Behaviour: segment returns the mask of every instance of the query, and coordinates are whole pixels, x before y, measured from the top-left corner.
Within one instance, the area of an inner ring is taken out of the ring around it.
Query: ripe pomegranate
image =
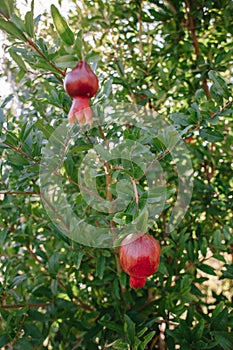
[[[130,277],[130,287],[136,289],[141,288],[145,285],[147,277],[155,273],[159,265],[160,261],[160,243],[148,234],[134,233],[128,235],[121,243],[119,252],[120,256],[120,261],[122,268]]]
[[[66,75],[64,81],[64,85],[65,89],[69,96],[73,98],[73,102],[70,110],[68,116],[69,123],[73,124],[76,119],[80,125],[84,125],[85,123],[92,124],[92,114],[89,102],[89,99],[97,93],[98,89],[98,79],[94,72],[93,72],[88,64],[84,61],[79,61],[75,67]]]

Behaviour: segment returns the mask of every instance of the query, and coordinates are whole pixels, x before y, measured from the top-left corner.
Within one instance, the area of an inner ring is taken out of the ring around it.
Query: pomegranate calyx
[[[80,125],[84,125],[85,123],[92,124],[92,114],[89,102],[89,98],[85,97],[77,97],[73,99],[72,105],[68,114],[68,120],[71,125],[73,124],[76,119]]]
[[[138,289],[144,287],[144,286],[146,282],[146,277],[141,278],[137,278],[133,276],[130,276],[130,287],[134,289]]]

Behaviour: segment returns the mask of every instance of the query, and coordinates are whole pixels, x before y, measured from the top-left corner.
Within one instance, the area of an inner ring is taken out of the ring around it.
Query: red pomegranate
[[[147,277],[155,273],[159,265],[160,261],[160,243],[148,234],[134,233],[129,235],[121,242],[120,251],[119,249],[120,256],[120,260],[122,268],[130,277],[130,287],[136,289],[141,288],[145,285]]]
[[[69,96],[73,97],[73,102],[70,110],[68,116],[68,120],[72,125],[76,119],[80,125],[84,125],[85,123],[92,124],[92,114],[89,102],[89,99],[97,93],[98,89],[98,79],[94,72],[93,72],[88,64],[84,61],[79,61],[77,65],[67,74],[64,80],[64,85],[65,89]]]

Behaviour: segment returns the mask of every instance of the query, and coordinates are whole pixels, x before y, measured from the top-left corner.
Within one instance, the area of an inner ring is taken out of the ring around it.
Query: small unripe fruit
[[[127,236],[121,243],[119,252],[120,256],[120,261],[122,268],[130,277],[130,287],[136,289],[141,288],[145,285],[147,277],[155,273],[158,268],[160,261],[160,245],[158,241],[154,239],[152,235],[135,233]]]
[[[94,72],[93,72],[88,64],[84,61],[79,61],[77,65],[67,74],[64,80],[64,85],[65,89],[69,96],[73,98],[73,102],[70,110],[68,116],[69,121],[72,125],[75,119],[82,125],[86,123],[91,124],[92,122],[92,115],[90,107],[89,100],[92,97],[97,93],[98,89],[98,79]]]

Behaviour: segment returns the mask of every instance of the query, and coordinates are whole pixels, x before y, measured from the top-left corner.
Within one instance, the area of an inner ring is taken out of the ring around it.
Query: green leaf
[[[137,229],[138,231],[143,233],[147,232],[148,224],[148,212],[146,209],[142,211],[137,219],[135,220]]]
[[[213,70],[209,72],[208,75],[210,79],[211,80],[212,80],[219,94],[223,96],[224,98],[228,99],[230,97],[230,93],[228,87],[226,83],[219,73]]]
[[[53,18],[54,24],[59,35],[64,42],[70,46],[74,44],[74,35],[64,18],[61,15],[59,11],[55,5],[51,5],[51,13]]]
[[[197,268],[206,273],[211,275],[216,276],[216,274],[214,268],[209,265],[205,264],[201,264],[201,262],[197,267]]]
[[[96,277],[97,275],[100,279],[104,279],[103,278],[105,267],[105,257],[106,256],[102,255],[98,258],[96,268]]]
[[[74,68],[74,67],[77,63],[77,58],[75,56],[71,55],[63,55],[65,56],[61,56],[55,59],[54,61],[56,65],[57,66],[61,68]]]
[[[139,349],[142,350],[146,349],[147,344],[151,341],[154,336],[156,332],[155,331],[151,331],[151,332],[147,334],[144,338],[142,343],[140,345]]]
[[[11,94],[7,96],[2,103],[0,107],[0,108],[4,108],[14,97],[14,96],[15,95]]]
[[[205,325],[203,318],[202,320],[201,318],[199,322],[193,330],[192,333],[192,338],[196,340],[200,340],[203,334],[204,329],[204,325]]]
[[[178,113],[173,113],[170,118],[174,123],[174,124],[184,126],[188,126],[190,124],[188,118],[189,120],[189,116],[183,113],[179,112],[180,113],[176,112]]]
[[[5,119],[5,116],[2,108],[0,106],[0,125],[4,123]]]
[[[127,335],[129,339],[130,343],[130,345],[134,345],[135,343],[135,324],[127,314],[125,314],[124,317],[125,322],[124,324],[124,328],[125,332]]]
[[[6,19],[0,18],[0,29],[6,32],[10,35],[11,35],[16,38],[25,41],[23,42],[27,42],[27,39],[23,32],[18,28],[17,27],[14,23],[4,20]]]
[[[107,327],[107,328],[116,332],[119,334],[122,334],[123,333],[122,326],[116,323],[117,322],[109,321],[104,319],[105,316],[103,316],[98,322],[103,326]]]
[[[218,345],[219,345],[225,350],[232,350],[233,344],[233,334],[227,333],[229,332],[220,331],[216,331],[212,333],[214,334],[216,340],[218,341]]]
[[[200,130],[200,135],[201,137],[209,142],[219,142],[223,140],[224,138],[222,134],[218,131],[212,129],[208,127]]]
[[[50,125],[43,124],[45,123],[40,119],[38,119],[35,124],[35,125],[39,130],[43,132],[44,135],[48,140],[54,131],[54,128]]]
[[[227,264],[223,267],[221,279],[225,278],[232,279],[233,279],[233,265],[229,265]]]
[[[21,69],[26,72],[27,70],[27,68],[23,60],[20,55],[17,54],[13,49],[9,49],[9,53],[12,58]]]
[[[27,34],[32,38],[34,37],[34,20],[32,11],[28,11],[25,16],[25,26]]]
[[[76,269],[79,269],[82,261],[82,259],[84,255],[84,251],[83,250],[79,250],[76,258]]]
[[[4,242],[8,235],[8,233],[7,229],[2,229],[0,235],[0,246],[2,246]],[[0,138],[1,140],[1,136]]]
[[[117,58],[116,61],[117,67],[119,72],[122,77],[125,75],[124,68],[120,60]]]
[[[34,339],[43,339],[43,337],[40,330],[35,324],[27,322],[26,324],[25,322],[24,328],[25,332],[25,336],[29,336]]]
[[[52,276],[55,276],[56,275],[58,271],[60,266],[59,263],[59,254],[58,252],[54,252],[51,256],[48,261],[48,269]]]
[[[221,302],[216,308],[213,312],[212,323],[212,329],[219,331],[222,330],[227,330],[228,326],[228,310],[229,309],[225,308],[220,312],[218,311],[223,307],[223,303]]]
[[[8,334],[2,334],[0,337],[0,348],[2,348],[10,342],[11,340]]]
[[[117,278],[116,277],[113,281],[113,288],[114,296],[119,300],[121,300],[120,292],[119,283]]]
[[[130,349],[129,344],[126,343],[119,339],[118,339],[112,343],[107,346],[110,346],[111,344],[112,348],[112,349],[119,350],[128,350]]]
[[[28,279],[28,275],[27,274],[23,274],[23,275],[16,276],[13,280],[9,287],[10,289],[20,285],[25,281]]]
[[[0,4],[0,12],[6,16],[6,17],[10,18],[13,12],[14,8],[14,0],[2,0]]]
[[[21,338],[21,339],[17,341],[14,345],[14,349],[17,350],[31,350],[33,349],[33,345],[25,338]]]

